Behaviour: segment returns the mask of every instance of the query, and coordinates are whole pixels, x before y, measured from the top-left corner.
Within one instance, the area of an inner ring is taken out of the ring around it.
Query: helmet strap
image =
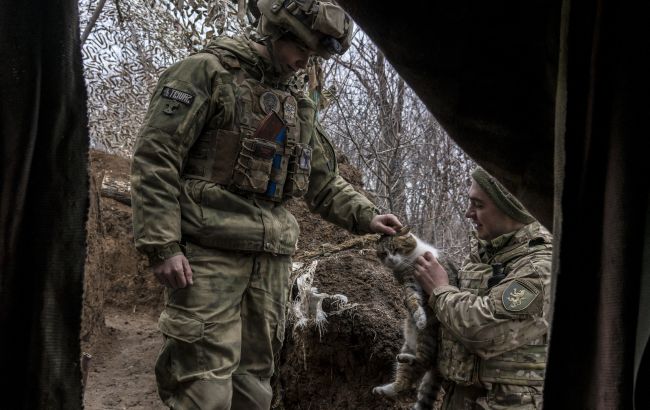
[[[282,73],[280,65],[274,52],[273,43],[273,42],[272,38],[268,37],[267,37],[264,42],[271,61],[272,66],[276,74],[280,74]]]
[[[322,96],[323,82],[323,73],[322,68],[318,59],[315,55],[311,60],[308,66],[308,88],[310,97],[316,104],[318,110]]]

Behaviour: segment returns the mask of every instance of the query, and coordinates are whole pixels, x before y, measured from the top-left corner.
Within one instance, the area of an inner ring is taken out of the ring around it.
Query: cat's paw
[[[416,361],[416,356],[412,354],[406,353],[399,353],[396,357],[397,361],[401,363],[412,364]]]
[[[372,391],[374,395],[375,394],[388,397],[395,397],[398,393],[395,389],[395,383],[390,383],[380,386],[374,387]]]

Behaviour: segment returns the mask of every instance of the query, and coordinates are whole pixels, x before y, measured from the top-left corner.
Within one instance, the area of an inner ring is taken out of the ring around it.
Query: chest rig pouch
[[[219,93],[217,100],[211,103],[218,105],[229,104],[227,96],[232,94],[235,114],[232,120],[215,124],[209,123],[190,150],[182,176],[213,182],[239,194],[275,202],[279,202],[292,197],[301,197],[307,192],[311,167],[312,148],[309,144],[315,120],[315,105],[307,98],[296,99],[290,92],[275,89],[254,79],[246,78],[244,71],[237,66],[233,67],[232,58],[228,58],[232,74],[218,77],[227,79],[221,86],[231,88],[232,93]]]
[[[442,325],[440,328],[440,344],[438,358],[438,367],[443,377],[456,383],[462,385],[471,385],[475,383],[476,379],[476,371],[479,360],[479,357],[471,352],[461,343],[447,330]],[[476,295],[483,296],[487,291],[487,283],[488,279],[492,274],[492,265],[481,263],[466,263],[458,274],[459,291],[468,291]]]

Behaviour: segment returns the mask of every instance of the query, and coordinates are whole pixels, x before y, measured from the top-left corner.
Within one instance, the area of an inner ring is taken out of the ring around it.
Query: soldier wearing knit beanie
[[[472,183],[468,191],[469,203],[465,215],[472,222],[474,229],[468,255],[462,267],[457,272],[447,271],[430,252],[416,258],[414,276],[425,294],[430,295],[428,304],[439,321],[437,356],[437,369],[446,389],[441,409],[484,408],[489,401],[490,408],[509,409],[540,409],[542,404],[551,289],[552,235],[532,217],[519,201],[481,167],[472,172]]]
[[[482,168],[478,167],[472,172],[471,176],[491,199],[500,210],[516,221],[526,224],[532,223],[536,220],[515,197],[502,185]]]

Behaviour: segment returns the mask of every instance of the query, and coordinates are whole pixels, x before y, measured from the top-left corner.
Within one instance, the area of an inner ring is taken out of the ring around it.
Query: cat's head
[[[410,232],[410,228],[404,227],[394,235],[382,235],[377,244],[377,256],[386,266],[392,269],[399,268],[401,264],[405,261],[405,256],[413,252],[417,246],[417,240]]]

